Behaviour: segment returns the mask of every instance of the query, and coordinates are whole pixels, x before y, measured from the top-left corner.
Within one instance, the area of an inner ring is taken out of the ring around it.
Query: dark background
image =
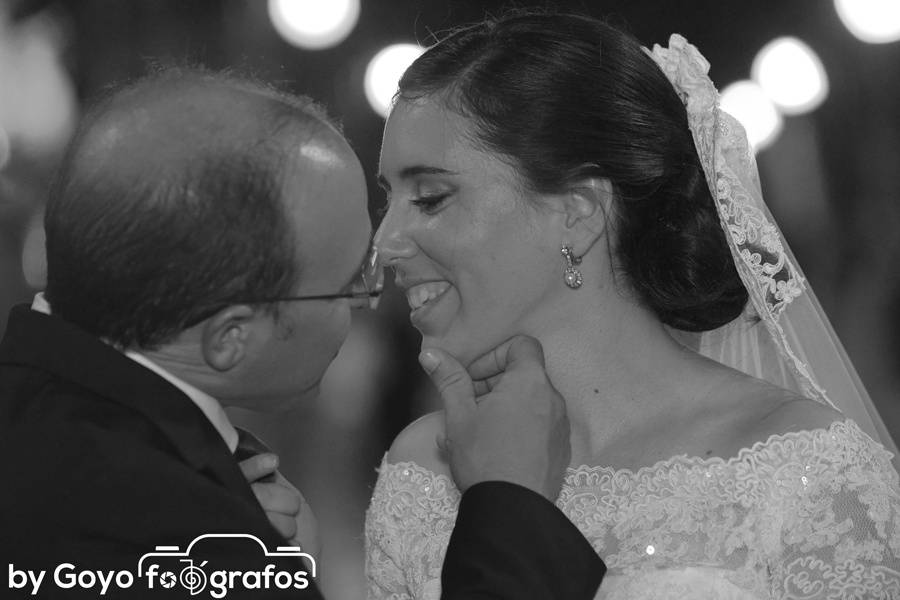
[[[711,75],[719,88],[748,75],[755,52],[775,36],[795,35],[816,49],[829,76],[831,92],[825,103],[810,115],[788,118],[779,140],[757,155],[767,200],[894,437],[900,436],[900,268],[900,82],[900,43],[869,45],[856,40],[841,24],[830,1],[808,0],[654,2],[644,0],[577,2],[491,2],[403,0],[364,0],[358,26],[342,44],[328,50],[302,51],[281,40],[270,24],[264,0],[137,0],[0,1],[0,104],[19,84],[16,61],[30,51],[24,37],[35,31],[52,41],[50,55],[28,62],[29,76],[38,68],[49,68],[62,83],[42,88],[37,99],[50,101],[48,119],[67,107],[73,120],[87,101],[112,83],[140,76],[151,65],[198,63],[252,74],[323,101],[340,121],[366,168],[373,208],[383,200],[374,182],[383,119],[369,108],[362,89],[363,72],[370,57],[387,43],[414,41],[427,45],[433,34],[514,6],[564,7],[608,19],[631,30],[644,44],[665,43],[670,33],[679,32],[698,47],[712,64]],[[362,536],[364,511],[381,456],[396,433],[413,418],[435,406],[433,395],[417,367],[418,334],[408,326],[406,302],[389,291],[378,314],[357,318],[351,337],[325,381],[322,397],[316,406],[276,418],[236,413],[235,419],[254,428],[280,452],[285,473],[302,489],[317,512],[325,544],[320,580],[333,599],[362,597]],[[67,136],[65,126],[40,144],[27,144],[10,134],[10,161],[0,168],[0,314],[14,303],[28,301],[40,287],[40,218],[47,184]],[[0,109],[0,127],[13,128]]]

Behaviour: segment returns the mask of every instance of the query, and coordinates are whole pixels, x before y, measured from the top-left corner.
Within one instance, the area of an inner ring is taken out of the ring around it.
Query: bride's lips
[[[441,301],[452,287],[450,283],[444,280],[427,280],[429,281],[405,282],[400,286],[405,288],[406,297],[411,309],[410,318],[413,325],[420,324]]]

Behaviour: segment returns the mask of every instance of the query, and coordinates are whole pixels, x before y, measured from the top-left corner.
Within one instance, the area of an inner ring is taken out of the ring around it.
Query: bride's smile
[[[397,287],[404,291],[411,310],[410,321],[423,334],[423,347],[437,346],[455,354],[464,362],[470,361],[516,332],[528,332],[547,320],[535,316],[561,296],[557,280],[562,259],[559,253],[562,215],[537,206],[544,200],[525,187],[513,168],[495,155],[481,151],[471,140],[470,123],[434,102],[398,102],[386,123],[379,181],[387,196],[387,210],[374,240],[386,264],[395,269]]]
[[[429,282],[417,283],[406,289],[406,297],[412,311],[411,318],[415,323],[422,319],[426,308],[431,309],[436,303],[435,301],[442,297],[450,288],[450,283],[445,281],[439,281],[435,282]]]

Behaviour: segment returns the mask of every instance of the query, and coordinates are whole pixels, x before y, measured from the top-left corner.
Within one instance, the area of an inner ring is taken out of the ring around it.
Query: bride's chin
[[[451,355],[462,365],[467,366],[471,364],[476,359],[488,352],[490,348],[480,351],[469,344],[465,344],[457,342],[446,336],[423,336],[420,350],[431,348],[437,348]]]

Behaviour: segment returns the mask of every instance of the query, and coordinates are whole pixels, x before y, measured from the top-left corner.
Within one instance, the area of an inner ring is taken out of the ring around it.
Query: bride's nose
[[[406,229],[402,218],[395,210],[388,210],[383,219],[374,237],[374,243],[383,265],[388,266],[395,266],[398,262],[416,255],[416,246]]]

